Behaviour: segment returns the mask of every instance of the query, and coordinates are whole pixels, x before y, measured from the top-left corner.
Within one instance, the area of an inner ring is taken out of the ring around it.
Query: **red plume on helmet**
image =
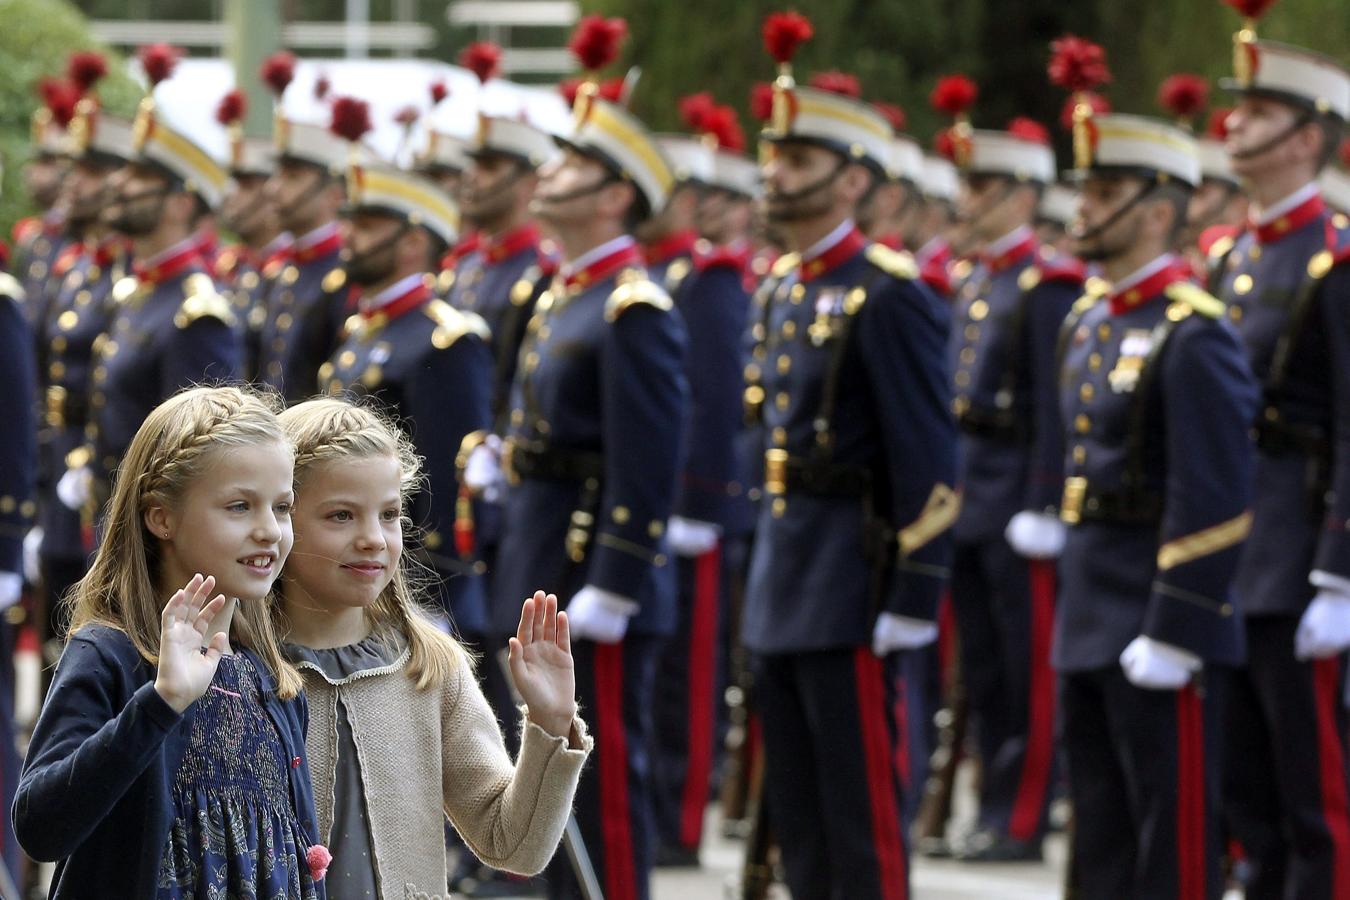
[[[1086,104],[1092,116],[1102,115],[1112,112],[1112,107],[1109,101],[1103,95],[1093,92],[1084,92],[1067,99],[1061,109],[1059,123],[1064,130],[1071,131],[1074,123],[1074,114],[1077,103],[1082,103]]]
[[[1260,19],[1277,0],[1222,0],[1223,3],[1239,12],[1247,19]]]
[[[76,105],[80,102],[81,91],[78,85],[69,79],[44,77],[38,82],[38,91],[44,104],[51,113],[52,120],[63,128],[69,125],[74,116]]]
[[[86,93],[101,79],[106,76],[108,69],[106,59],[102,54],[92,51],[76,51],[69,56],[66,69],[66,77],[80,94]]]
[[[625,79],[617,77],[602,81],[598,87],[598,95],[603,99],[613,103],[622,103],[625,87]]]
[[[933,141],[933,149],[936,154],[952,162],[956,162],[956,153],[955,144],[950,129],[943,129],[934,134]]]
[[[764,19],[761,32],[764,45],[767,52],[779,64],[791,62],[801,45],[813,36],[814,30],[810,21],[805,17],[795,12],[777,12],[770,14]]]
[[[903,132],[907,125],[907,116],[903,108],[898,105],[886,102],[878,101],[871,104],[878,113],[886,118],[895,132]]]
[[[1222,141],[1226,140],[1228,132],[1226,121],[1228,117],[1234,110],[1230,107],[1214,108],[1210,113],[1206,130],[1206,136],[1215,140]]]
[[[678,106],[681,119],[687,128],[695,132],[701,132],[705,130],[705,122],[716,106],[715,102],[711,94],[706,91],[686,96],[679,100]]]
[[[225,126],[233,125],[239,122],[245,117],[247,110],[247,97],[242,91],[236,88],[226,93],[218,102],[215,112],[215,117],[218,123]]]
[[[704,132],[712,136],[720,149],[732,153],[739,153],[745,150],[745,137],[739,121],[734,110],[729,106],[717,105],[704,118]]]
[[[767,121],[771,118],[773,102],[773,86],[766,82],[758,82],[753,85],[750,92],[749,103],[751,116],[756,120]]]
[[[1071,34],[1067,34],[1051,43],[1052,56],[1048,66],[1048,73],[1052,83],[1074,93],[1094,90],[1111,80],[1111,74],[1106,62],[1105,51],[1101,46]]]
[[[1049,145],[1051,141],[1048,130],[1040,123],[1028,117],[1017,117],[1009,122],[1007,129],[1008,133],[1022,140],[1045,145]]]
[[[332,105],[332,114],[329,130],[334,134],[351,142],[357,142],[372,129],[370,110],[368,103],[353,97],[342,96],[335,99]]]
[[[278,99],[280,98],[294,77],[296,58],[292,53],[283,50],[275,52],[264,61],[260,69],[260,77]]]
[[[429,93],[433,108],[445,99],[449,94],[448,88],[443,80],[437,80],[430,83],[429,88]]]
[[[607,18],[593,13],[580,19],[568,43],[568,48],[585,71],[597,71],[612,63],[618,56],[620,45],[627,34],[627,22],[621,18]]]
[[[483,41],[470,44],[459,54],[458,61],[461,66],[473,72],[481,84],[485,84],[498,74],[501,62],[502,50],[500,46],[492,42]]]
[[[809,81],[809,85],[814,88],[836,94],[856,99],[861,97],[862,91],[860,83],[856,76],[842,71],[827,71],[814,74]]]
[[[957,74],[944,77],[940,79],[930,95],[930,103],[935,110],[954,117],[965,115],[978,97],[978,89],[974,82],[966,76]]]
[[[1205,79],[1198,75],[1186,73],[1179,73],[1170,76],[1162,82],[1158,95],[1158,103],[1174,116],[1183,124],[1189,126],[1207,104],[1209,95],[1209,87]]]
[[[152,89],[157,85],[171,76],[183,54],[182,49],[163,43],[156,43],[140,47],[138,58]]]

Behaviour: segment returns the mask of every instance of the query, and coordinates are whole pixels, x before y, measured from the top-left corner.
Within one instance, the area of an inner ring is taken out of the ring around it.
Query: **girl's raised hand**
[[[516,687],[527,706],[529,719],[552,736],[568,737],[577,710],[574,666],[570,648],[570,635],[566,612],[558,612],[558,601],[555,595],[537,591],[533,597],[525,600],[516,637],[509,640],[509,664]]]
[[[155,689],[174,710],[181,713],[208,689],[213,679],[223,652],[228,648],[228,637],[223,631],[214,635],[203,651],[204,639],[214,618],[225,605],[226,599],[223,594],[207,601],[215,585],[215,577],[196,574],[183,588],[176,592],[163,610],[158,668]]]

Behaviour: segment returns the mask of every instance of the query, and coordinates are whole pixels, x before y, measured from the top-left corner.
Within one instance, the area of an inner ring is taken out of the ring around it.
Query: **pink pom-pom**
[[[306,852],[306,861],[309,867],[312,879],[316,881],[322,881],[332,861],[332,855],[325,846],[316,844],[308,848]]]

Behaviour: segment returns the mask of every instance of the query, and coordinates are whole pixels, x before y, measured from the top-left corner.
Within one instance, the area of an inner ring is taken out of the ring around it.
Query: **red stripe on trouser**
[[[953,678],[957,650],[956,646],[957,634],[954,612],[949,589],[944,588],[940,597],[937,613],[938,635],[937,648],[940,688],[943,698],[948,697]]]
[[[1342,741],[1337,729],[1337,706],[1341,681],[1341,667],[1338,657],[1312,662],[1317,714],[1318,750],[1323,815],[1332,843],[1332,889],[1329,896],[1340,898],[1350,897],[1350,803],[1347,799],[1346,772]]]
[[[1052,636],[1056,587],[1055,563],[1050,560],[1031,560],[1029,564],[1030,596],[1030,671],[1026,744],[1018,788],[1009,823],[1009,836],[1016,840],[1028,841],[1034,838],[1043,816],[1054,751],[1055,681],[1049,661]]]
[[[1177,691],[1177,738],[1178,744],[1177,767],[1177,846],[1178,900],[1206,900],[1205,772],[1204,763],[1204,733],[1201,700],[1194,687],[1188,686]]]
[[[596,644],[594,649],[598,763],[604,856],[605,896],[610,900],[634,900],[636,896],[636,878],[634,870],[628,794],[628,766],[622,701],[623,693],[623,667],[622,644]]]
[[[701,838],[704,811],[708,803],[712,765],[716,664],[714,659],[721,578],[721,550],[716,546],[695,559],[693,603],[688,663],[688,679],[687,764],[681,802],[680,842],[687,849],[697,849]]]
[[[882,900],[903,900],[908,896],[906,863],[900,832],[900,821],[891,761],[891,751],[884,691],[884,673],[880,660],[867,648],[856,648],[855,653],[855,676],[860,725],[867,777],[873,846],[878,860],[878,874]]]

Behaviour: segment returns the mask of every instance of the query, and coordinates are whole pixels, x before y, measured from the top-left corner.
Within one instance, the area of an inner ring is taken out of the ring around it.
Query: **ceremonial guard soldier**
[[[1241,616],[1236,616],[1231,581],[1250,522],[1251,449],[1246,434],[1256,402],[1256,387],[1221,303],[1190,282],[1186,263],[1170,252],[1201,174],[1193,137],[1180,128],[1138,116],[1094,116],[1079,95],[1074,141],[1077,170],[1084,176],[1081,213],[1071,229],[1077,256],[1100,267],[1108,285],[1076,302],[1062,330],[1061,411],[1067,448],[1060,516],[1069,529],[1059,564],[1060,589],[1052,658],[1059,673],[1063,747],[1075,813],[1069,893],[1081,897],[1218,898],[1222,895],[1218,793],[1222,668],[1239,663],[1243,653]]]
[[[353,165],[347,191],[350,244],[346,270],[351,282],[363,290],[358,312],[346,323],[346,336],[334,354],[319,370],[320,390],[372,395],[407,428],[420,456],[439,463],[428,467],[429,483],[416,494],[410,516],[425,532],[422,557],[438,575],[437,598],[457,631],[475,640],[487,630],[487,611],[484,587],[462,529],[473,524],[464,510],[456,523],[456,507],[462,501],[453,461],[465,436],[489,426],[492,369],[486,324],[475,314],[456,310],[434,296],[432,268],[457,235],[459,211],[439,187],[420,177],[384,167]]]
[[[134,155],[131,121],[104,114],[91,99],[81,100],[69,134],[73,165],[65,180],[66,206],[72,241],[58,257],[53,272],[55,283],[38,339],[44,427],[40,433],[41,461],[38,532],[29,536],[30,550],[38,555],[44,592],[45,615],[39,618],[39,636],[49,663],[55,663],[64,645],[64,622],[59,619],[61,598],[85,574],[93,546],[94,509],[90,503],[75,511],[60,502],[55,492],[68,454],[85,444],[91,416],[91,378],[95,346],[104,341],[115,311],[111,288],[126,275],[131,263],[124,237],[112,230],[104,215],[114,198],[112,178]]]
[[[745,603],[742,640],[756,654],[755,701],[763,726],[766,803],[793,896],[906,897],[909,879],[894,758],[897,725],[888,696],[895,682],[886,669],[894,651],[931,644],[939,592],[950,568],[950,529],[960,506],[954,487],[955,431],[943,357],[950,319],[944,304],[925,287],[910,256],[867,241],[852,220],[859,201],[885,172],[893,131],[885,118],[866,104],[832,93],[794,86],[786,65],[811,26],[797,14],[779,13],[764,23],[765,44],[779,64],[763,174],[769,220],[795,250],[775,263],[778,281],[753,328],[761,340],[748,399],[762,402],[765,487]]]
[[[651,709],[659,641],[673,629],[675,618],[674,572],[666,554],[665,531],[676,489],[689,400],[684,376],[685,330],[669,296],[646,275],[632,229],[666,203],[674,181],[670,167],[643,126],[618,105],[595,97],[592,83],[578,91],[575,130],[563,141],[564,155],[543,168],[534,209],[557,236],[564,261],[529,325],[516,376],[503,464],[509,484],[499,558],[510,562],[494,573],[494,603],[503,608],[543,584],[567,599],[580,702],[596,739],[596,764],[584,772],[577,796],[577,820],[607,899],[647,898],[655,840],[651,830]],[[565,860],[558,859],[549,872],[551,897],[578,896]]]
[[[679,592],[676,631],[662,651],[657,680],[654,757],[657,858],[659,864],[697,865],[704,814],[710,795],[723,664],[720,637],[726,581],[724,542],[743,488],[737,441],[742,419],[742,343],[747,322],[748,298],[744,282],[749,259],[748,242],[720,247],[695,237],[688,257],[677,256],[667,267],[666,281],[689,334],[686,375],[690,388],[691,412],[683,469],[668,529],[669,547],[676,557]],[[740,156],[717,149],[725,143],[742,143],[732,110],[695,95],[680,104],[696,137],[662,136],[657,139],[685,183],[677,189],[671,202],[696,201],[691,222],[697,226],[703,193],[718,190],[729,195],[728,206],[745,195],[747,184],[725,178]],[[674,247],[682,228],[661,243]],[[687,210],[667,214],[683,224]]]
[[[1199,137],[1197,144],[1200,156],[1202,182],[1192,199],[1186,230],[1182,238],[1182,244],[1192,261],[1201,282],[1207,280],[1209,252],[1222,237],[1235,238],[1246,226],[1250,203],[1232,167],[1224,142],[1226,135],[1226,120],[1231,109],[1218,109],[1205,136]]]
[[[243,349],[230,302],[220,295],[199,254],[194,234],[200,215],[218,203],[227,176],[205,151],[158,116],[152,97],[146,97],[138,111],[132,134],[133,154],[130,164],[113,177],[114,198],[108,214],[113,228],[131,240],[130,274],[113,284],[111,296],[116,308],[106,334],[94,341],[86,443],[66,456],[67,470],[56,487],[59,499],[74,511],[93,503],[96,511],[109,495],[111,478],[140,424],[153,408],[182,387],[238,377]]]
[[[266,184],[274,169],[271,145],[266,140],[244,137],[243,120],[246,110],[246,96],[236,88],[225,95],[217,105],[216,120],[227,129],[229,150],[227,169],[229,176],[220,209],[220,217],[227,229],[240,238],[240,242],[222,249],[217,255],[214,273],[219,286],[230,298],[241,328],[245,332],[249,359],[256,359],[259,331],[266,317],[265,285],[276,279],[284,265],[292,244],[292,236],[281,227],[279,212],[265,191]]]
[[[693,268],[694,245],[698,239],[696,218],[702,186],[711,174],[712,158],[711,149],[698,140],[681,135],[663,134],[656,137],[657,144],[672,168],[675,178],[675,185],[665,208],[658,210],[637,230],[636,235],[643,245],[643,255],[649,275],[673,297]]]
[[[895,250],[906,249],[905,235],[913,230],[913,221],[923,215],[923,199],[918,186],[923,174],[923,153],[917,142],[911,137],[900,132],[904,122],[903,112],[889,104],[874,104],[876,109],[886,115],[896,132],[891,141],[890,155],[885,166],[886,177],[875,186],[859,207],[858,220],[859,227],[869,239]]]
[[[344,175],[349,156],[357,151],[349,136],[367,131],[369,111],[351,98],[341,98],[333,103],[330,127],[288,119],[278,108],[274,123],[275,170],[265,186],[266,197],[278,211],[281,227],[295,238],[276,278],[268,281],[265,293],[266,312],[257,337],[258,354],[253,367],[254,379],[278,389],[289,403],[310,396],[317,382],[318,368],[330,358],[339,341],[343,323],[354,310],[350,302],[350,289],[341,266],[342,239],[338,226],[338,214],[344,201]]]
[[[22,311],[22,287],[14,277],[0,271],[0,383],[6,387],[0,395],[0,418],[5,424],[0,441],[0,611],[8,610],[20,601],[24,581],[24,537],[33,525],[36,511],[37,427],[34,412],[37,407],[33,337]],[[9,813],[14,801],[20,766],[15,732],[13,651],[15,628],[7,621],[0,625],[0,780],[0,803],[5,804],[0,816],[0,850],[6,870],[16,878],[23,855],[14,835]]]
[[[1071,242],[1067,235],[1067,229],[1076,216],[1079,200],[1077,191],[1073,186],[1059,183],[1052,183],[1045,186],[1035,218],[1035,227],[1039,243],[1063,253],[1068,253]]]
[[[950,235],[956,216],[955,208],[959,190],[959,179],[954,164],[942,157],[925,155],[919,186],[923,201],[922,212],[912,218],[910,231],[906,235],[906,244],[911,248],[927,284],[944,299],[949,299],[951,291],[949,267],[953,261],[953,257]]]
[[[957,163],[964,177],[957,212],[980,256],[956,298],[949,363],[954,385],[953,409],[962,438],[959,477],[963,508],[954,528],[955,548],[951,595],[960,641],[961,666],[981,765],[978,820],[958,852],[962,858],[986,861],[1040,859],[1053,780],[1055,683],[1049,660],[1055,598],[1055,558],[1063,546],[1063,526],[1054,514],[1062,484],[1063,441],[1058,409],[1056,350],[1059,328],[1083,285],[1082,265],[1039,244],[1032,226],[1043,190],[1055,180],[1055,158],[1044,129],[1030,120],[1016,120],[1007,131],[952,129]]]
[[[1246,621],[1247,663],[1235,679],[1225,730],[1231,739],[1226,776],[1229,821],[1250,865],[1249,898],[1350,896],[1350,816],[1346,720],[1340,694],[1350,631],[1350,544],[1346,542],[1347,502],[1344,474],[1350,467],[1350,446],[1344,441],[1345,414],[1339,398],[1350,386],[1350,359],[1343,344],[1331,339],[1342,328],[1349,300],[1344,281],[1326,278],[1348,239],[1325,207],[1316,175],[1334,157],[1350,106],[1350,74],[1337,62],[1300,48],[1256,39],[1244,28],[1234,61],[1238,104],[1227,120],[1227,147],[1233,170],[1247,188],[1252,215],[1247,228],[1236,240],[1222,240],[1211,247],[1214,291],[1226,301],[1261,388],[1261,409],[1254,419],[1257,464],[1251,533],[1235,582],[1239,609]]]

